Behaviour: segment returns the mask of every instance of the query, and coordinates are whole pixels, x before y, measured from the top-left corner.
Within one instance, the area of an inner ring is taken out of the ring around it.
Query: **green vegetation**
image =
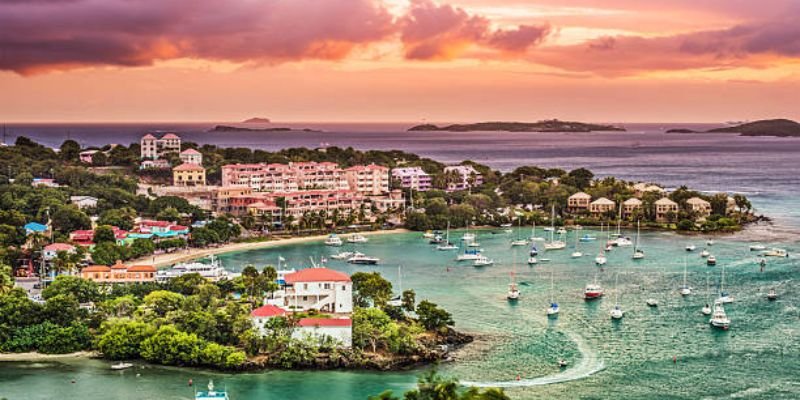
[[[461,388],[457,380],[455,379],[443,377],[434,369],[418,377],[417,387],[404,393],[402,400],[510,400],[510,397],[506,395],[502,389],[490,388],[482,391],[474,387],[466,389]],[[401,398],[394,396],[392,391],[388,390],[378,395],[369,397],[369,400],[401,400]]]
[[[788,137],[800,137],[800,123],[787,119],[772,119],[768,120],[762,120],[740,124],[738,125],[711,129],[704,132],[706,133],[738,133],[742,136],[765,136]],[[672,129],[665,131],[668,133],[703,133],[694,130],[681,128],[677,129]]]
[[[554,119],[529,123],[523,122],[486,122],[467,124],[456,124],[439,127],[435,125],[429,124],[418,125],[408,129],[408,131],[444,131],[459,132],[482,131],[532,132],[581,132],[604,131],[625,131],[624,128],[609,125],[591,124],[578,122],[564,121]]]

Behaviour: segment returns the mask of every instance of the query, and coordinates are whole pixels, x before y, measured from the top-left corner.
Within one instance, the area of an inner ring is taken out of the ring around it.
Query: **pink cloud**
[[[511,30],[492,30],[488,18],[471,15],[462,9],[445,4],[439,5],[429,0],[412,0],[408,14],[399,21],[401,28],[401,39],[404,45],[407,58],[424,60],[439,59],[450,59],[458,57],[471,45],[475,45],[505,52],[520,53],[537,44],[541,43],[550,32],[549,25],[536,26],[523,25]]]

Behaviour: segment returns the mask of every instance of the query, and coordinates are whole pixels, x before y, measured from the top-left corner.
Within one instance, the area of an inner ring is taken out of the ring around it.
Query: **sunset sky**
[[[0,122],[87,121],[235,121],[258,115],[278,121],[449,121],[568,119],[604,122],[713,122],[774,117],[800,118],[800,2],[793,0],[383,0],[7,0],[0,2]]]

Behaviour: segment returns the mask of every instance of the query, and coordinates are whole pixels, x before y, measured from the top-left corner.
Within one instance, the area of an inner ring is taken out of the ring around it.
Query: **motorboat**
[[[534,256],[530,256],[527,261],[527,262],[529,265],[533,265],[538,264],[538,259]]]
[[[612,319],[618,320],[623,318],[624,314],[619,305],[615,305],[613,309],[611,310],[610,315]]]
[[[456,250],[459,248],[455,244],[448,242],[447,243],[438,245],[436,250],[443,251],[447,251]]]
[[[694,245],[687,245],[685,248],[686,251],[688,252],[692,252],[696,250],[696,246]]]
[[[511,246],[524,246],[528,244],[528,240],[524,239],[516,239],[511,242]]]
[[[723,304],[719,302],[714,303],[714,308],[712,316],[709,322],[711,326],[719,329],[728,330],[731,322],[728,316],[726,315]]]
[[[555,272],[551,271],[551,277],[550,304],[546,311],[546,315],[549,317],[553,316],[557,316],[559,312],[559,305],[555,302],[554,297],[554,273]]]
[[[226,391],[215,390],[214,386],[213,381],[210,381],[208,385],[208,391],[197,391],[195,394],[195,400],[229,400],[229,397]]]
[[[509,284],[509,287],[507,295],[507,299],[511,301],[513,301],[518,300],[520,296],[520,292],[517,287],[516,283],[513,282]]]
[[[113,370],[123,370],[131,368],[135,365],[131,363],[121,362],[120,362],[116,364],[113,364],[109,367]]]
[[[711,315],[712,311],[712,309],[709,304],[705,304],[705,306],[701,309],[701,313],[706,316]]]
[[[702,258],[705,258],[710,256],[710,252],[706,249],[704,249],[700,254],[701,259]]]
[[[435,234],[431,231],[429,230],[425,232],[422,237],[426,239],[431,239],[435,237]]]
[[[368,242],[368,238],[363,235],[356,233],[353,234],[349,236],[347,240],[348,243],[366,243]]]
[[[568,366],[568,362],[566,360],[562,359],[560,361],[559,359],[558,366],[561,368],[566,368]]]
[[[789,256],[788,252],[784,249],[777,248],[773,248],[763,253],[763,256],[768,257],[784,257],[782,258],[789,257]]]
[[[706,262],[708,266],[715,266],[716,264],[716,257],[712,255],[711,255],[707,258]]]
[[[768,248],[764,245],[760,244],[756,244],[754,245],[750,245],[749,248],[750,251],[763,251],[767,249]]]
[[[340,260],[345,260],[353,256],[355,254],[354,253],[349,251],[345,251],[329,256],[333,259]]]
[[[735,297],[731,296],[728,292],[724,291],[723,291],[721,292],[720,293],[720,297],[718,297],[715,301],[723,304],[727,304],[732,303],[735,301]]]
[[[777,299],[778,297],[777,293],[776,293],[775,289],[770,289],[767,295],[767,299],[770,301],[773,301]]]
[[[583,256],[583,253],[579,251],[576,251],[571,254],[571,258],[579,258]]]
[[[187,274],[196,273],[205,278],[212,281],[218,281],[223,279],[232,278],[234,274],[232,274],[225,270],[218,258],[213,255],[209,257],[210,263],[206,264],[198,261],[176,264],[171,268],[157,271],[155,278],[157,282],[165,282],[170,280]]]
[[[567,233],[567,231],[564,227],[560,228],[555,232],[559,235],[563,235]]]
[[[481,252],[482,251],[478,250],[465,249],[464,253],[460,254],[456,257],[456,261],[460,261],[475,260],[480,256]]]
[[[544,244],[545,251],[546,250],[560,250],[566,248],[566,243],[562,241],[552,241]]]
[[[626,247],[633,246],[633,243],[630,238],[624,237],[620,237],[615,240],[616,246],[621,247]]]
[[[646,304],[650,307],[658,307],[658,302],[656,299],[652,298],[648,298],[646,301]]]
[[[468,233],[464,233],[461,239],[463,241],[467,242],[474,241],[476,237],[475,234],[467,232]]]
[[[605,265],[607,263],[607,259],[605,255],[602,252],[595,257],[595,264],[599,266]]]
[[[588,234],[584,234],[579,240],[582,242],[588,242],[595,241],[597,238]]]
[[[438,234],[433,237],[433,238],[429,240],[429,244],[440,244],[444,242],[446,240],[439,234]]]
[[[335,234],[330,234],[326,240],[325,240],[324,244],[328,246],[342,246],[343,242],[339,236]]]
[[[483,255],[481,255],[476,259],[474,260],[473,265],[477,267],[484,266],[489,266],[494,264],[494,261]]]
[[[347,259],[347,262],[351,264],[366,265],[374,265],[378,263],[380,259],[375,257],[371,257],[361,253],[357,252]]]

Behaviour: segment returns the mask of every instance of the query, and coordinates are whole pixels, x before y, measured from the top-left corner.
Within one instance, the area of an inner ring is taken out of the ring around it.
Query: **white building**
[[[70,196],[70,202],[75,205],[80,209],[89,208],[93,208],[97,207],[98,199],[94,197],[90,196]]]
[[[341,314],[348,314],[353,312],[352,289],[352,282],[348,274],[325,268],[307,268],[288,274],[284,277],[286,285],[284,289],[275,293],[273,298],[265,302],[270,305],[274,305],[288,311],[305,311],[313,309],[324,313]]]
[[[50,261],[57,257],[58,251],[64,251],[68,253],[75,253],[76,251],[75,246],[65,243],[53,243],[44,247],[42,255],[45,261]]]
[[[403,168],[395,168],[391,170],[392,177],[398,180],[401,187],[408,188],[418,191],[429,191],[432,187],[432,177],[419,167],[407,167]]]
[[[483,182],[483,177],[476,169],[469,165],[459,165],[457,166],[451,166],[445,167],[444,172],[447,176],[448,173],[454,173],[458,175],[459,179],[447,183],[447,190],[448,192],[465,190],[472,187],[480,186]]]
[[[147,134],[142,137],[140,141],[140,149],[141,158],[147,160],[157,160],[163,158],[168,153],[179,153],[181,146],[181,140],[179,136],[173,133],[168,133],[160,138],[156,138],[153,134]]]
[[[292,337],[297,339],[330,337],[340,343],[342,347],[349,348],[352,346],[352,320],[349,318],[301,318],[293,328]],[[269,331],[269,322],[272,318],[281,317],[285,317],[289,314],[283,309],[274,305],[265,305],[251,311],[251,319],[255,327],[261,335],[266,335]]]
[[[202,165],[202,153],[194,149],[189,148],[181,152],[179,156],[181,161],[186,164],[191,164]]]

